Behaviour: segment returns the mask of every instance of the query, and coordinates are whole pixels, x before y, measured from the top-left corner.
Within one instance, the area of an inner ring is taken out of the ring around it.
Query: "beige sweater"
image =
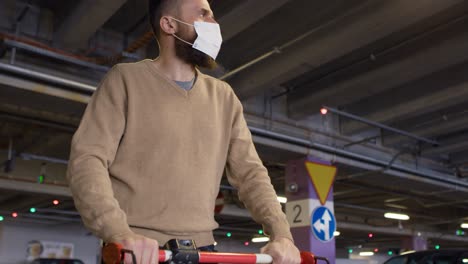
[[[133,232],[155,239],[161,244],[172,238],[193,238],[200,247],[214,242],[212,231],[218,226],[214,219],[214,208],[223,172],[226,166],[229,183],[238,189],[240,199],[244,202],[256,221],[264,225],[265,230],[273,237],[284,237],[292,239],[288,223],[279,203],[267,172],[257,154],[244,118],[242,105],[228,84],[199,72],[196,82],[190,91],[183,90],[156,69],[152,60],[145,60],[140,62],[115,66],[105,77],[88,105],[80,125],[73,138],[67,176],[76,206],[82,217],[84,224],[95,234],[107,242],[117,236]]]

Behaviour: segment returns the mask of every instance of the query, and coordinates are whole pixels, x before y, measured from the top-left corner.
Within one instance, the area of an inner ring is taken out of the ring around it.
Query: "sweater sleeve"
[[[72,140],[70,158],[67,173],[67,179],[77,208],[86,227],[105,241],[110,241],[114,237],[131,233],[125,214],[114,197],[108,169],[114,160],[126,123],[126,95],[124,82],[117,65],[109,71],[93,95],[87,107],[78,129],[75,133]]]
[[[239,199],[243,202],[252,215],[255,221],[263,225],[266,234],[271,236],[273,240],[278,238],[283,237],[293,240],[286,217],[282,210],[275,191],[271,183],[267,170],[263,165],[257,153],[253,143],[251,134],[243,115],[243,108],[236,96],[235,100],[234,115],[229,149],[227,163],[227,176],[230,184],[238,190]]]

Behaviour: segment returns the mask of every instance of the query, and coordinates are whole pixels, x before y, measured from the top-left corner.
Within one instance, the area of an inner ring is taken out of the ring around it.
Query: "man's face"
[[[179,13],[179,19],[187,23],[192,24],[196,21],[199,21],[213,23],[217,23],[207,0],[180,0]],[[193,65],[205,68],[213,69],[217,66],[216,62],[211,57],[200,51],[192,48],[192,46],[176,39],[175,44],[176,57],[177,56],[186,62]],[[179,23],[177,35],[181,38],[191,43],[195,42],[197,36],[194,27]]]

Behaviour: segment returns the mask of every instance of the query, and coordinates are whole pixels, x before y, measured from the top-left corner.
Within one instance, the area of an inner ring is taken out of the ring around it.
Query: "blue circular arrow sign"
[[[332,212],[326,206],[317,207],[313,212],[311,219],[311,227],[315,237],[319,240],[323,242],[327,242],[333,239],[336,228],[336,221],[334,216]]]

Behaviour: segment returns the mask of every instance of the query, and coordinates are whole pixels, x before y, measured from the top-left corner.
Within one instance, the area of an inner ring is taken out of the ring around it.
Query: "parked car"
[[[78,259],[60,259],[42,258],[38,258],[40,259],[36,259],[30,264],[84,264],[84,262]]]
[[[384,264],[468,264],[468,249],[445,249],[443,250],[430,250],[404,253],[398,256],[393,257],[387,260]]]

